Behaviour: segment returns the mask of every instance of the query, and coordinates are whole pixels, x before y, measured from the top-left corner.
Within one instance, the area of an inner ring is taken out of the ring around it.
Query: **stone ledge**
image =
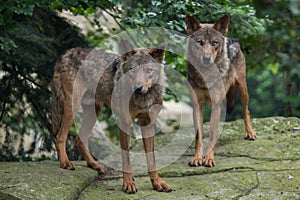
[[[300,191],[299,187],[300,179],[300,119],[294,118],[272,117],[274,118],[253,119],[253,128],[259,133],[257,141],[247,141],[243,139],[243,120],[226,123],[217,144],[216,155],[216,167],[210,168],[199,167],[191,168],[187,164],[193,153],[193,144],[177,161],[166,167],[159,170],[161,177],[171,185],[174,191],[170,193],[160,193],[153,190],[147,173],[133,173],[139,190],[137,194],[127,195],[121,191],[122,175],[119,171],[108,170],[106,175],[98,177],[97,172],[87,167],[84,161],[75,162],[76,170],[72,171],[65,170],[58,167],[58,162],[50,161],[21,163],[5,162],[0,163],[0,199],[77,199],[83,200],[96,199],[202,199],[300,199]],[[158,134],[156,140],[156,147],[167,144],[170,134]],[[132,148],[140,148],[139,144]]]

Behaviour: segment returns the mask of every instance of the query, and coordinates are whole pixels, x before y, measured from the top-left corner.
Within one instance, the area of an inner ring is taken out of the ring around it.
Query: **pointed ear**
[[[215,29],[221,33],[225,36],[226,32],[227,34],[228,28],[228,27],[230,19],[228,15],[225,15],[219,19],[214,25],[214,29]]]
[[[198,21],[191,15],[186,15],[185,19],[186,23],[186,30],[188,34],[189,35],[190,35],[196,31],[201,28],[201,27]]]
[[[126,53],[134,49],[134,47],[130,44],[128,40],[124,39],[121,39],[120,44],[120,49],[122,54]]]
[[[137,52],[133,49],[135,48],[130,44],[128,40],[122,39],[121,38],[120,44],[120,48],[122,55],[122,59],[126,60],[131,56],[135,54]]]
[[[158,63],[162,63],[164,59],[165,55],[165,51],[166,47],[162,45],[160,46],[159,46],[155,48],[150,49],[149,53]]]

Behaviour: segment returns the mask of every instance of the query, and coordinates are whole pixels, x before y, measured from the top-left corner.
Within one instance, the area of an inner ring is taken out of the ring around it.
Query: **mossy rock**
[[[256,119],[252,120],[254,130],[258,133],[255,141],[244,140],[244,125],[242,120],[231,122],[226,122],[217,144],[215,160],[217,165],[213,168],[197,167],[189,167],[187,163],[192,158],[194,149],[193,144],[175,161],[169,165],[158,170],[161,177],[173,187],[172,193],[162,193],[153,190],[150,180],[146,172],[139,172],[133,171],[138,189],[138,193],[129,196],[122,191],[122,172],[107,168],[106,174],[99,177],[96,171],[87,168],[85,162],[75,162],[77,167],[75,171],[60,169],[57,162],[50,161],[22,163],[0,163],[0,199],[79,199],[83,200],[106,199],[232,199],[300,199],[300,191],[299,187],[300,179],[300,119],[294,118],[272,117],[273,118]],[[155,140],[157,149],[166,146],[173,134],[157,134]],[[131,147],[133,151],[142,150],[142,145],[137,143]]]

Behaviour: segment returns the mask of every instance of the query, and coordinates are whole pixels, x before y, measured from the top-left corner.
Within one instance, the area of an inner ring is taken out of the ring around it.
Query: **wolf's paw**
[[[132,181],[128,182],[123,182],[123,190],[122,188],[123,192],[124,192],[128,194],[133,194],[137,192],[137,188],[134,182],[135,181]]]
[[[122,191],[128,194],[133,194],[137,192],[137,188],[135,184],[134,179],[131,174],[124,174],[123,177],[123,182]]]
[[[208,167],[214,167],[215,166],[215,162],[213,158],[205,157],[203,161],[203,166]]]
[[[88,167],[93,169],[97,171],[98,171],[99,176],[100,175],[103,175],[105,173],[104,170],[101,165],[97,162],[92,162],[94,163],[88,163],[87,165]]]
[[[203,158],[197,158],[195,157],[189,161],[188,165],[192,167],[196,167],[204,165],[203,164]]]
[[[253,132],[247,132],[245,138],[247,140],[256,140],[257,136],[256,138],[256,133],[252,131]]]
[[[165,182],[160,180],[160,178],[155,178],[157,179],[151,179],[152,185],[153,185],[153,189],[159,192],[171,192],[172,190],[172,189],[169,184],[168,184]]]
[[[60,167],[64,169],[73,170],[75,170],[75,166],[72,162],[68,161],[64,163],[60,163]]]

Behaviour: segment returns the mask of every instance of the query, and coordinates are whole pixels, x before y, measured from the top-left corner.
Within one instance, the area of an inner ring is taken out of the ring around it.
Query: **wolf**
[[[185,19],[186,25],[186,31],[188,35],[187,48],[187,78],[190,85],[190,92],[193,105],[193,117],[196,135],[195,150],[194,156],[189,162],[189,166],[200,166],[211,167],[215,166],[214,154],[221,111],[221,105],[226,99],[227,107],[227,112],[231,111],[235,103],[235,96],[237,90],[241,99],[245,130],[245,140],[256,140],[256,134],[253,130],[251,123],[248,107],[248,92],[246,82],[246,68],[245,59],[237,40],[231,39],[226,37],[227,32],[230,19],[227,14],[222,17],[213,24],[200,24],[194,16],[190,15],[186,15]],[[208,133],[209,136],[205,154],[204,151],[202,138],[203,132],[203,116],[202,109],[204,102],[211,105],[210,127]]]
[[[96,161],[90,153],[87,147],[88,141],[88,136],[92,129],[104,105],[111,107],[119,115],[119,127],[123,177],[123,184],[122,189],[125,193],[132,194],[137,192],[137,188],[131,170],[131,164],[129,155],[130,127],[133,122],[137,117],[142,133],[149,175],[154,189],[158,191],[170,192],[172,189],[168,184],[160,179],[156,169],[154,154],[154,124],[163,102],[162,96],[166,80],[163,63],[165,52],[165,47],[161,46],[149,49],[145,48],[135,48],[126,40],[121,40],[120,47],[123,53],[119,55],[103,52],[99,50],[95,50],[82,48],[74,48],[67,51],[62,55],[55,66],[52,84],[52,115],[53,131],[56,136],[56,146],[61,169],[62,168],[71,170],[75,169],[74,163],[70,162],[66,153],[66,141],[69,130],[73,122],[75,114],[81,105],[83,112],[83,117],[81,126],[78,134],[75,139],[76,144],[80,151],[88,166],[96,170],[102,175],[104,172],[102,165]]]

